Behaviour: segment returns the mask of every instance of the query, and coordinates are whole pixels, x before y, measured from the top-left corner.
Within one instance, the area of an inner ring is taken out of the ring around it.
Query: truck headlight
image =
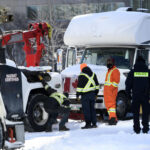
[[[62,86],[59,84],[55,84],[55,88],[60,88]]]

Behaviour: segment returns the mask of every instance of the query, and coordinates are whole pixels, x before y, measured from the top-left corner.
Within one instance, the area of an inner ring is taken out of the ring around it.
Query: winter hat
[[[115,59],[112,57],[111,57],[107,59],[107,61],[111,61],[113,64],[114,65],[115,63]]]
[[[80,70],[82,71],[83,68],[87,67],[87,64],[86,63],[82,63],[81,65],[80,63]]]

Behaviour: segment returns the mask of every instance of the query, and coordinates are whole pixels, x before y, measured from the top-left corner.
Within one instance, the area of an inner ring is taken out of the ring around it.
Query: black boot
[[[97,128],[97,126],[96,123],[92,124],[91,128],[92,127],[93,128]]]
[[[117,123],[117,121],[115,117],[112,117],[112,118],[108,120],[108,124],[111,125],[116,125]]]
[[[144,128],[142,129],[143,133],[147,134],[149,130],[148,128]]]
[[[70,129],[65,126],[61,126],[63,127],[59,127],[59,131],[69,131]]]
[[[47,126],[45,130],[47,132],[52,132],[52,126],[50,125],[51,126]]]
[[[86,122],[85,126],[83,127],[81,127],[81,129],[85,129],[92,128],[91,123],[90,122]]]

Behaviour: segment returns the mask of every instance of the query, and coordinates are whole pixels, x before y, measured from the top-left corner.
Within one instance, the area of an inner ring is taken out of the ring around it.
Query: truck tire
[[[125,119],[127,111],[127,99],[125,94],[123,93],[119,93],[116,100],[116,111],[118,119],[123,120]]]
[[[44,106],[44,102],[47,97],[48,96],[46,96],[42,94],[39,94],[35,95],[31,97],[29,105],[28,104],[27,117],[26,126],[29,126],[24,128],[29,131],[34,131],[38,132],[45,131],[46,126],[49,118],[49,114],[45,111]]]
[[[3,149],[4,143],[4,131],[3,126],[0,120],[0,149]]]

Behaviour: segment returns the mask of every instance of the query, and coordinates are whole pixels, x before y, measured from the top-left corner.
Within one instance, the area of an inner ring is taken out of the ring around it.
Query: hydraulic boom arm
[[[51,39],[52,28],[51,25],[48,24],[44,22],[40,22],[42,23],[35,23],[29,24],[29,29],[25,31],[17,31],[13,33],[9,33],[2,36],[2,47],[6,46],[7,45],[14,44],[12,43],[24,42],[24,46],[23,48],[25,52],[26,56],[26,61],[27,67],[32,66],[39,66],[40,60],[42,56],[42,51],[45,50],[45,46],[42,40],[45,37],[43,36],[48,36],[49,39]],[[32,46],[31,40],[34,39],[35,39],[36,43],[36,51],[34,54],[33,44]]]

